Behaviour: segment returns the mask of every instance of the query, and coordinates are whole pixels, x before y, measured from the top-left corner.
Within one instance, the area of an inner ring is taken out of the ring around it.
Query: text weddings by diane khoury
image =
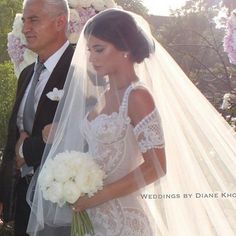
[[[180,198],[190,199],[194,198],[196,199],[200,199],[204,198],[209,199],[217,199],[222,198],[220,199],[236,198],[236,192],[213,192],[211,193],[197,192],[195,193],[169,193],[163,194],[165,193],[160,194],[142,193],[141,196],[142,199],[149,200],[168,199],[182,199]]]

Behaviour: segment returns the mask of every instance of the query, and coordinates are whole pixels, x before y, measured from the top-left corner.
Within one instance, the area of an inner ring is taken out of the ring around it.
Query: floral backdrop
[[[117,7],[116,3],[112,0],[68,0],[70,11],[70,16],[69,27],[68,34],[69,32],[68,38],[70,43],[74,44],[77,42],[80,32],[82,28],[89,18],[93,17],[97,13],[108,8]],[[26,41],[24,36],[21,31],[23,24],[21,19],[23,14],[19,13],[16,14],[12,29],[12,30],[8,35],[8,52],[11,59],[14,65],[14,70],[17,77],[18,77],[21,71],[28,65],[34,62],[36,57],[35,53],[25,47]]]
[[[231,14],[227,21],[226,30],[225,36],[223,42],[224,50],[227,54],[230,62],[234,65],[236,65],[236,9],[234,9],[231,13]],[[227,121],[234,127],[234,128],[236,132],[236,88],[233,89],[233,90],[223,96],[223,102],[221,108],[224,112],[227,115],[224,115]]]

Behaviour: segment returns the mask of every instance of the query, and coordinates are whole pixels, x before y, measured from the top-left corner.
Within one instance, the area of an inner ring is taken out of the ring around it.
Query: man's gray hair
[[[62,13],[66,15],[69,23],[69,8],[68,1],[66,0],[42,0],[42,1],[44,4],[44,9],[48,11],[49,15],[53,15],[52,16]],[[24,8],[26,4],[38,0],[24,0],[23,3],[23,8]]]

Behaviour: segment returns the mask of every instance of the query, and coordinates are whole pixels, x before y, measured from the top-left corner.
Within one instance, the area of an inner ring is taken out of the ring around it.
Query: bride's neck
[[[109,77],[110,87],[111,90],[124,90],[122,89],[126,88],[132,83],[138,80],[138,79],[134,71],[133,71],[129,73],[122,73],[114,75],[110,75]]]

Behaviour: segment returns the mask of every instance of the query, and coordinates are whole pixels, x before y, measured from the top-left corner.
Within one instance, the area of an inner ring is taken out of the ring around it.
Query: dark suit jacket
[[[45,145],[42,138],[42,130],[45,125],[52,123],[58,103],[58,101],[52,101],[45,95],[54,88],[63,89],[64,84],[74,51],[73,47],[70,44],[60,59],[53,71],[41,95],[35,116],[35,119],[31,136],[24,141],[23,150],[25,160],[28,166],[32,166],[36,169],[40,164]],[[11,116],[9,121],[7,142],[4,150],[3,159],[0,171],[0,201],[4,203],[4,208],[3,217],[5,221],[9,221],[13,219],[14,209],[14,189],[15,182],[19,176],[19,171],[16,171],[15,166],[15,146],[19,136],[18,129],[16,123],[18,110],[27,87],[33,74],[34,64],[32,64],[25,68],[20,75],[18,82],[16,97]]]

